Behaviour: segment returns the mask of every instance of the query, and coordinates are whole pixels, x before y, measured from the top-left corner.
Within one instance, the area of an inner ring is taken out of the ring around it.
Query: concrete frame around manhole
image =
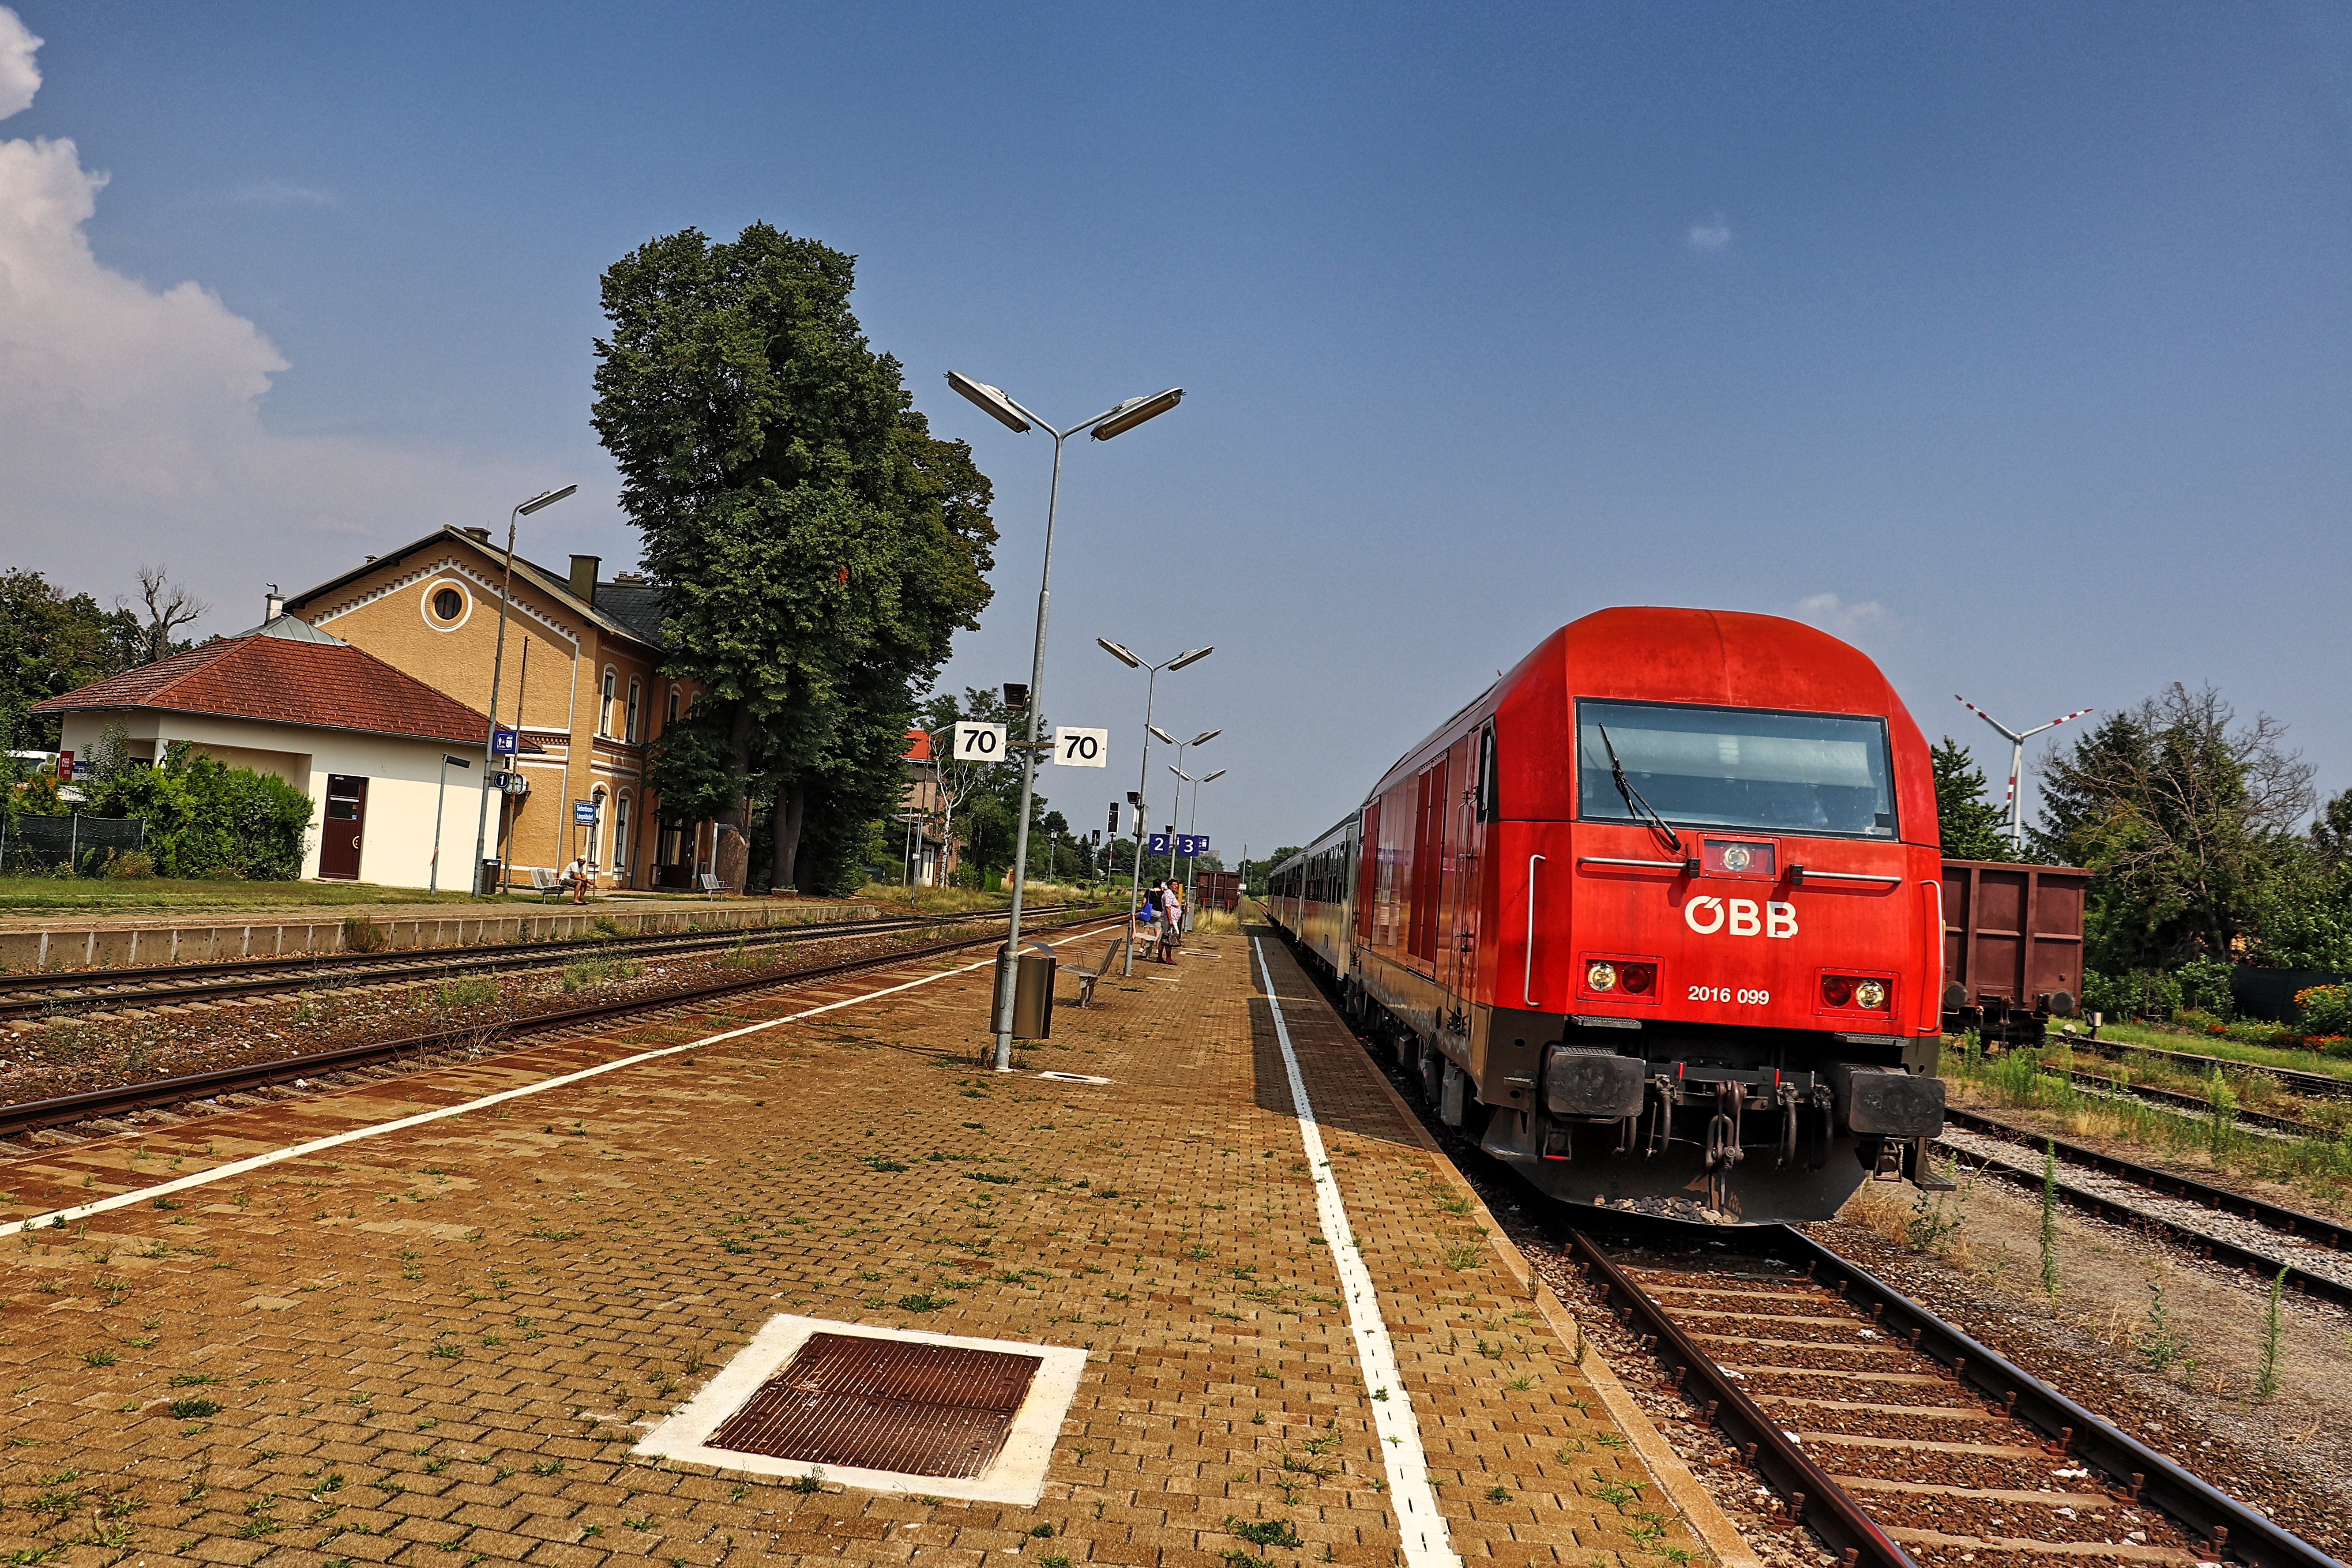
[[[1088,1352],[1082,1348],[961,1337],[779,1313],[688,1403],[637,1443],[634,1453],[767,1479],[802,1479],[821,1467],[824,1481],[864,1489],[1030,1506],[1039,1502],[1058,1431],[1080,1382]],[[830,1467],[709,1447],[707,1440],[771,1378],[782,1369],[813,1334],[820,1332],[1037,1357],[1041,1363],[998,1456],[979,1477],[962,1479],[846,1467]]]

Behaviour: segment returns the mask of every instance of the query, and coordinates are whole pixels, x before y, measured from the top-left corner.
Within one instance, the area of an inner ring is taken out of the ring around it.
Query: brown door
[[[320,848],[320,875],[322,879],[356,880],[359,877],[368,780],[362,776],[329,775],[325,827]]]

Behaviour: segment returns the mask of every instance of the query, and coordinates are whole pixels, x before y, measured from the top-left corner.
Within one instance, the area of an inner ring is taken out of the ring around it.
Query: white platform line
[[[1339,1276],[1355,1348],[1401,1532],[1401,1548],[1408,1568],[1461,1568],[1461,1560],[1451,1547],[1449,1531],[1430,1487],[1420,1428],[1402,1381],[1371,1278],[1357,1249],[1338,1184],[1331,1170],[1260,939],[1253,939],[1317,1196],[1318,1217]]]
[[[706,1047],[992,965],[997,960],[991,958],[774,1019],[705,1037],[685,1044],[643,1051],[583,1069],[389,1121],[373,1124],[245,1158],[165,1183],[25,1219],[0,1224],[0,1237],[123,1208],[354,1142],[487,1108],[660,1058]]]

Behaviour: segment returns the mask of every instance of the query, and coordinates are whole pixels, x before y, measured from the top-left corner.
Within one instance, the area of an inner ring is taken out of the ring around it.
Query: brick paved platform
[[[699,1563],[836,1558],[969,1568],[1017,1552],[1044,1567],[1289,1568],[1317,1560],[1377,1568],[1400,1557],[1395,1502],[1360,1364],[1271,1017],[1246,938],[1210,937],[1176,967],[1107,977],[1090,1011],[1065,1005],[1018,1077],[979,1070],[989,973],[935,962],[298,1100],[234,1109],[147,1135],[100,1140],[0,1166],[0,1222],[125,1194],[109,1212],[1,1236],[0,1548],[19,1562]],[[1612,1424],[1614,1379],[1486,1235],[1494,1226],[1277,945],[1265,954],[1419,1429],[1450,1550],[1471,1564],[1653,1563],[1706,1557],[1643,1457],[1655,1436]],[[633,1458],[632,1447],[777,1312],[1088,1351],[1037,1507],[818,1489]],[[566,1075],[919,980],[890,995],[565,1081]],[[513,1090],[511,1097],[377,1134],[363,1130]],[[362,1134],[255,1168],[240,1163],[307,1141]],[[1109,1078],[1102,1087],[1039,1079],[1045,1069]]]

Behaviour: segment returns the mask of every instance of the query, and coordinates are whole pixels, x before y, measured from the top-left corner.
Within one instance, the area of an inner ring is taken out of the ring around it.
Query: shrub
[[[2352,1034],[2352,984],[2336,984],[2310,987],[2296,993],[2294,999],[2299,1013],[2303,1028],[2313,1037],[2330,1037]]]
[[[2158,970],[2138,970],[2116,977],[2086,969],[2084,978],[2084,1007],[2119,1018],[2138,1017],[2169,1021],[2182,1005],[2182,986],[2178,977]]]
[[[2184,965],[2177,974],[2181,1005],[2210,1015],[2216,1022],[2226,1023],[2235,1018],[2234,1002],[2231,987],[2231,965],[2210,959],[2200,959]]]
[[[275,774],[232,767],[183,742],[173,742],[160,766],[110,769],[91,788],[90,810],[97,815],[145,819],[151,867],[164,876],[187,879],[223,877],[289,881],[299,876],[313,804],[306,794]]]

